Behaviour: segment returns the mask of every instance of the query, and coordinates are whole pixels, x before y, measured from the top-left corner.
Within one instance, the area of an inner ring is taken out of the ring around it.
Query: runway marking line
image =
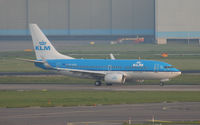
[[[33,114],[26,114],[22,115],[8,116],[10,117],[6,116],[1,116],[0,119],[7,118],[30,118],[42,116],[43,117],[52,117],[47,115],[59,115],[63,114],[76,113],[82,113],[86,112],[90,113],[93,112],[97,112],[95,111],[72,111],[74,112],[70,111],[72,112],[62,112],[48,113],[41,113],[35,114],[37,113]]]

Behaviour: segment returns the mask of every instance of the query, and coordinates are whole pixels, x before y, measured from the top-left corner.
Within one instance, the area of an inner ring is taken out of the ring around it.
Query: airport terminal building
[[[174,39],[184,40],[187,39],[195,39],[199,40],[200,36],[200,17],[199,10],[200,0],[0,0],[0,39],[13,38],[29,38],[30,34],[28,28],[30,23],[37,23],[48,36],[55,37],[62,37],[68,39],[78,38],[82,39],[87,38],[96,38],[107,39],[125,37],[144,37],[145,41],[156,42],[162,44],[167,43],[167,40]]]

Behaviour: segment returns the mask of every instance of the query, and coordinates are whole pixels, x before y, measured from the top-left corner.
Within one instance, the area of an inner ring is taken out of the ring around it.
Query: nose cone
[[[182,74],[180,70],[175,68],[174,69],[174,77],[180,76]]]
[[[176,72],[176,75],[179,76],[182,74],[180,70],[179,72]]]
[[[176,73],[176,76],[180,76],[181,75],[181,71],[179,69],[175,69]]]
[[[172,72],[173,72],[173,77],[176,77],[181,75],[182,74],[181,71],[175,68],[174,69]]]

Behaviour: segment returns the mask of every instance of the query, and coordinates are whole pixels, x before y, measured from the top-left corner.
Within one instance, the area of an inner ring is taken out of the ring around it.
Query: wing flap
[[[86,74],[96,77],[104,77],[106,73],[105,71],[97,71],[85,70],[71,69],[61,68],[57,68],[58,71],[66,71],[75,73],[79,73]]]

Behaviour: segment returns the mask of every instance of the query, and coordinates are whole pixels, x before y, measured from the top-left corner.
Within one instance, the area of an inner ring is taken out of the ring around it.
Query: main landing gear
[[[101,86],[102,82],[101,84],[101,81],[96,81],[95,84],[95,86]]]
[[[102,84],[102,82],[100,81],[96,81],[94,85],[97,86],[101,86]],[[112,86],[112,83],[106,83],[107,86]]]
[[[160,82],[160,86],[164,86],[164,82]]]

